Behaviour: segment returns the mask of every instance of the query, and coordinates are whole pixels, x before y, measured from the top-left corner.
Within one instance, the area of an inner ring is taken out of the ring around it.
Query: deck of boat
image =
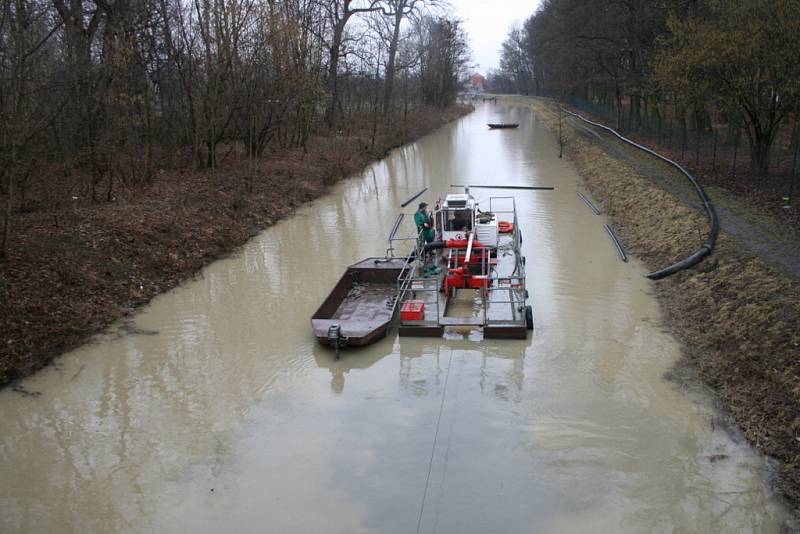
[[[508,338],[523,339],[527,337],[524,305],[520,309],[520,299],[524,304],[523,289],[512,287],[511,281],[502,282],[515,275],[516,257],[513,251],[511,234],[501,234],[497,250],[496,263],[492,271],[493,282],[487,298],[486,309],[479,289],[457,289],[455,298],[449,298],[440,290],[446,271],[444,265],[438,265],[442,272],[434,275],[425,276],[422,268],[411,285],[411,290],[405,300],[415,299],[424,302],[424,315],[421,321],[401,321],[399,330],[400,336],[437,336],[442,334],[445,328],[454,327],[483,328],[484,338]]]
[[[396,309],[397,279],[406,264],[406,258],[368,258],[349,266],[331,293],[312,317],[311,322],[315,335],[320,342],[327,343],[328,330],[333,325],[340,326],[342,335],[350,345],[368,344],[385,335]]]

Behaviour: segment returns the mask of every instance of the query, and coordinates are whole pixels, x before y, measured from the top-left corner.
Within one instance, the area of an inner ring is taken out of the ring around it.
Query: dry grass
[[[776,484],[797,510],[800,503],[800,322],[800,283],[777,270],[747,251],[732,237],[722,233],[712,256],[697,267],[655,283],[669,324],[685,347],[685,357],[677,366],[688,366],[715,392],[722,408],[730,414],[752,444],[764,453],[780,460],[782,474]],[[567,125],[567,153],[595,197],[601,201],[627,248],[654,270],[692,253],[705,239],[708,227],[706,219],[635,171],[623,161],[611,157],[590,140]],[[517,103],[530,106],[551,129],[557,132],[558,116],[551,104],[541,100],[517,99]]]

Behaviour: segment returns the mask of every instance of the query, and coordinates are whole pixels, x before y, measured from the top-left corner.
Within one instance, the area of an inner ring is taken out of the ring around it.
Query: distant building
[[[465,87],[466,93],[478,94],[484,92],[485,77],[479,73],[475,73],[471,75]]]

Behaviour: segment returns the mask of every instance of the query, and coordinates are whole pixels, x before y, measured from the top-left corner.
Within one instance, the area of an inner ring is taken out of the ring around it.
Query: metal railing
[[[497,216],[510,216],[514,228],[511,242],[505,244],[511,246],[515,252],[514,267],[510,275],[492,277],[491,254],[481,253],[481,273],[489,277],[486,288],[481,291],[483,325],[524,321],[524,308],[526,300],[525,284],[526,280],[525,265],[521,253],[522,236],[519,228],[515,198],[511,196],[489,197],[488,202],[489,211]],[[424,241],[421,236],[421,230],[412,236],[401,238],[396,237],[403,219],[402,213],[396,220],[388,239],[387,256],[393,255],[400,242],[414,241],[413,249],[406,257],[400,275],[397,280],[397,297],[394,306],[401,305],[408,300],[409,295],[416,296],[420,293],[426,294],[433,293],[433,298],[423,298],[427,305],[435,303],[435,318],[413,322],[420,325],[439,325],[442,317],[440,290],[440,276],[419,276],[423,263]],[[445,263],[446,268],[458,267],[459,260],[466,252],[450,248]],[[512,316],[493,319],[489,312],[489,307],[507,304]],[[510,209],[494,209],[500,201],[510,203]],[[501,295],[507,291],[507,297]]]
[[[436,320],[425,320],[423,317],[423,322],[429,324],[434,322],[438,325],[440,314],[439,283],[439,279],[434,277],[415,276],[419,269],[422,263],[422,255],[423,249],[422,240],[418,240],[413,252],[407,258],[397,282],[397,302],[401,304],[406,301],[409,293],[415,296],[419,292],[426,293],[430,292],[435,294],[433,300],[436,306]],[[412,267],[412,263],[417,264]]]
[[[409,293],[424,292],[434,292],[436,307],[436,324],[440,316],[440,305],[438,295],[438,278],[430,278],[415,276],[422,264],[422,258],[424,250],[424,240],[422,236],[422,230],[418,230],[414,236],[403,238],[394,237],[403,218],[399,216],[389,238],[389,250],[394,251],[394,243],[413,241],[414,245],[412,251],[407,255],[400,275],[397,280],[397,297],[395,305],[402,305]],[[434,287],[428,287],[430,282],[434,282]],[[428,324],[435,321],[423,321]]]
[[[484,297],[484,313],[486,325],[508,323],[510,319],[492,319],[488,312],[489,305],[499,305],[508,304],[511,310],[511,322],[519,321],[520,315],[524,320],[524,308],[526,300],[525,291],[526,281],[525,264],[521,252],[522,238],[518,222],[515,197],[509,196],[502,197],[489,197],[489,211],[497,215],[512,215],[513,230],[512,245],[515,252],[515,264],[511,275],[498,277],[491,281],[487,291],[488,295]],[[493,201],[511,201],[511,210],[493,210]],[[507,300],[500,300],[492,297],[506,290],[509,296]]]
[[[517,322],[524,319],[525,295],[525,274],[496,278],[494,286],[490,286],[487,290],[488,295],[483,298],[486,301],[484,313],[486,325],[495,324],[502,324],[512,322]],[[499,318],[493,319],[488,312],[489,304],[494,305],[500,305],[507,304],[511,312],[511,318]],[[502,300],[497,298],[493,298],[493,295],[503,291],[508,291],[508,300]]]
[[[413,252],[417,252],[416,249],[419,245],[421,231],[417,231],[417,233],[413,235],[405,237],[397,237],[397,234],[405,217],[405,213],[400,213],[394,223],[387,240],[388,245],[386,251],[386,257],[395,257],[394,253],[396,248],[395,243],[406,243],[410,241],[417,241]]]

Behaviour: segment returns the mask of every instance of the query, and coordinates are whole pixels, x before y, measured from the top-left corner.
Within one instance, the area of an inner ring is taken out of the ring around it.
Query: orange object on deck
[[[400,315],[400,319],[403,321],[419,321],[424,320],[424,300],[409,300],[404,302],[401,308]]]
[[[455,239],[451,239],[444,242],[447,249],[448,248],[467,248],[468,244],[468,239],[462,239],[459,240]],[[476,239],[473,242],[473,249],[480,249],[484,248],[484,245]]]
[[[500,233],[509,233],[513,232],[514,228],[514,226],[512,222],[506,221],[499,221],[498,224],[498,229]]]

